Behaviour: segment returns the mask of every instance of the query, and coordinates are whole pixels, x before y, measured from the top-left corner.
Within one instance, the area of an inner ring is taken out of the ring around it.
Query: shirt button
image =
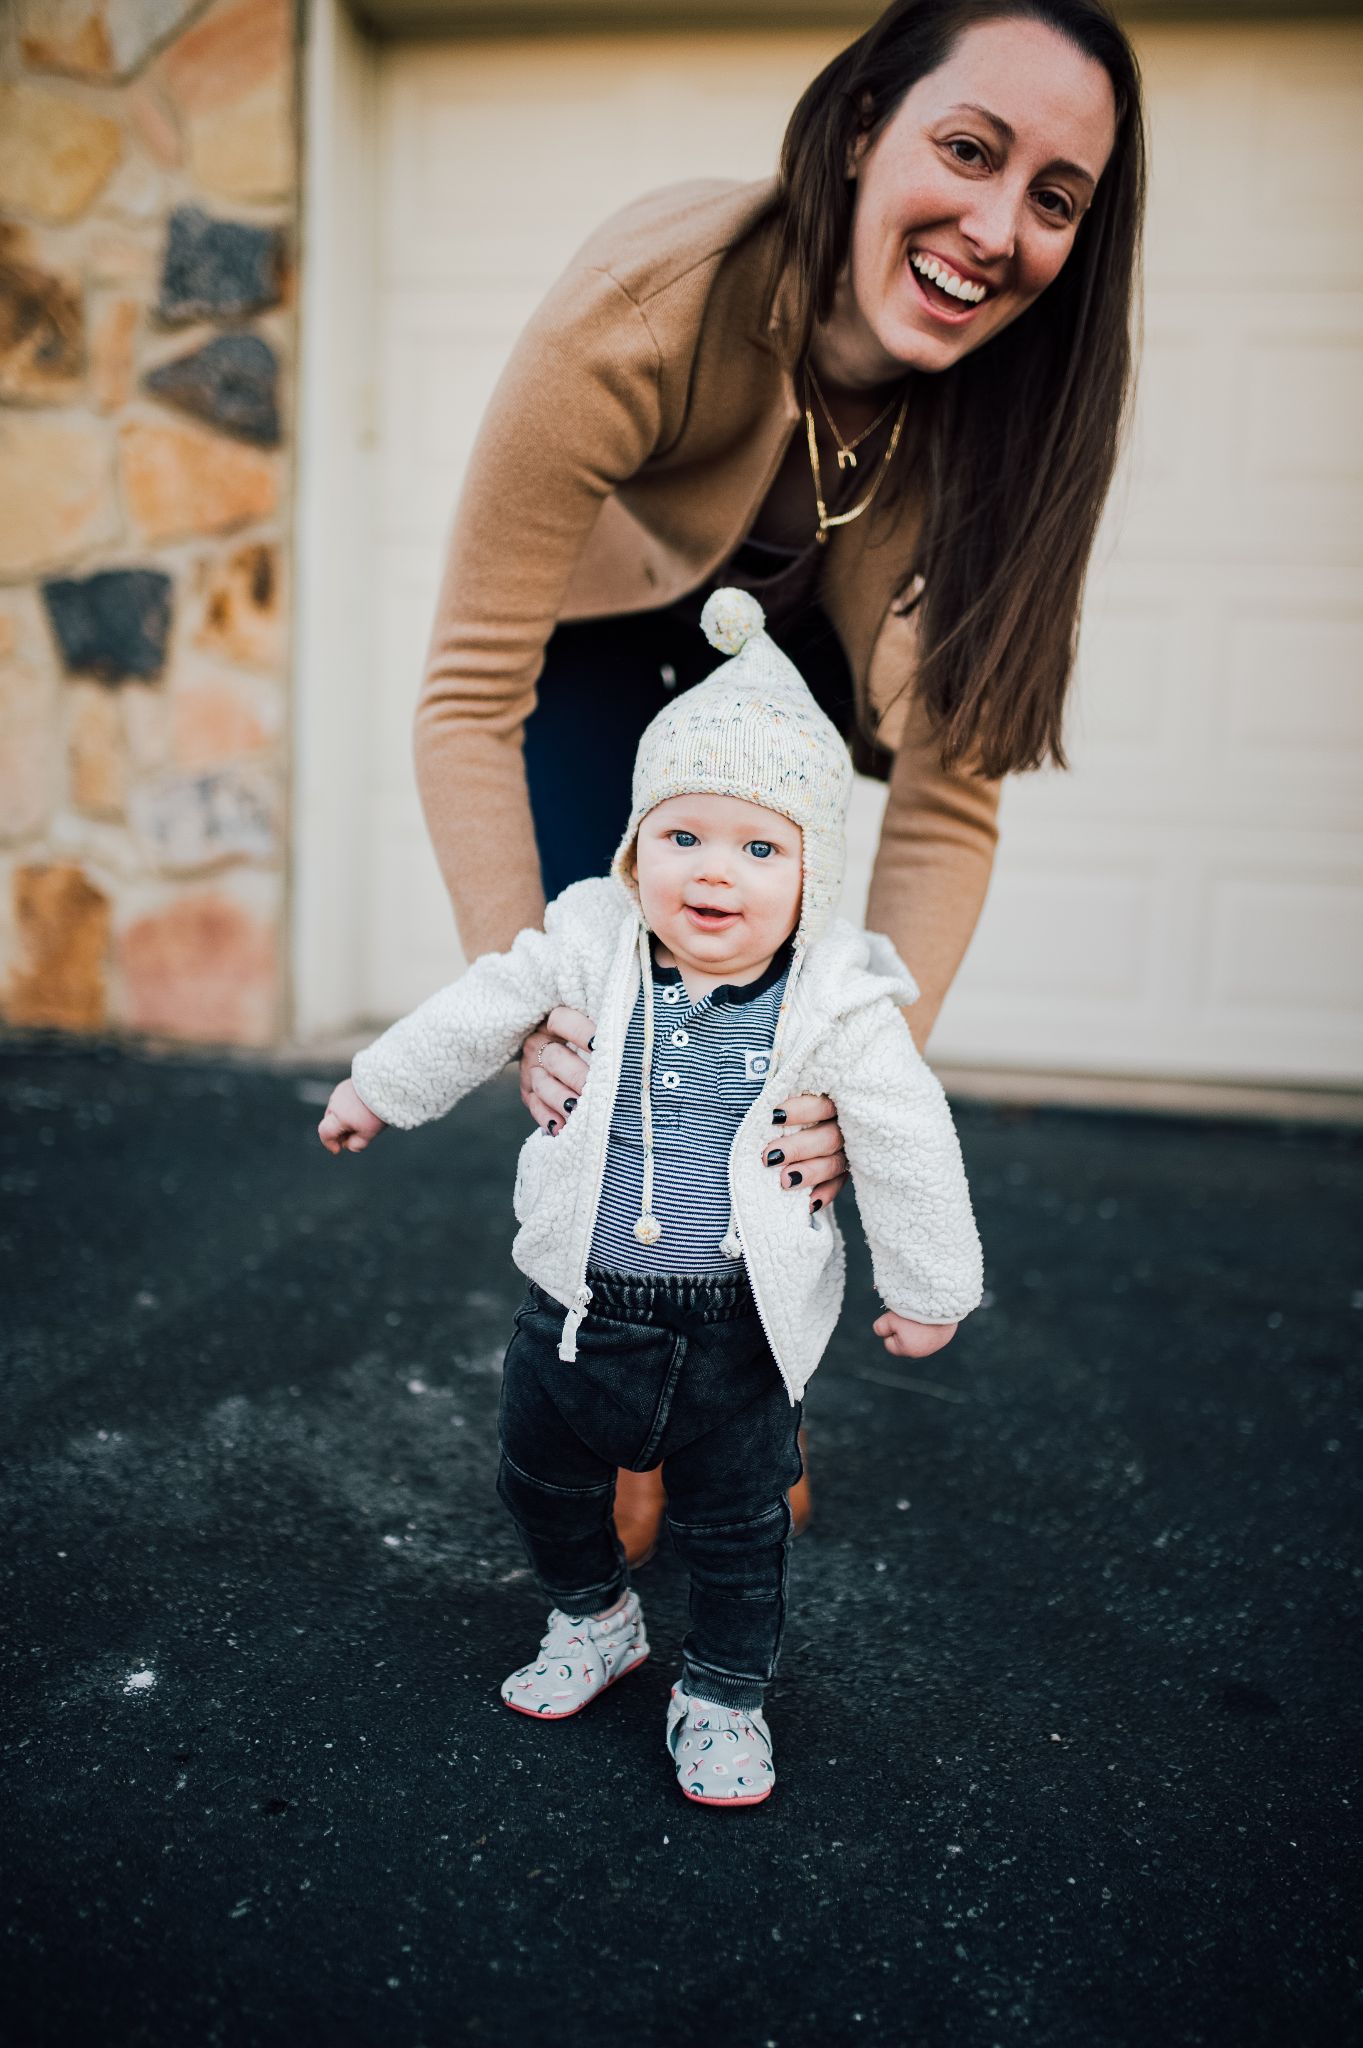
[[[682,990],[674,985],[666,988],[662,991],[662,999],[666,1004],[675,1005],[681,998]]]
[[[680,1075],[674,1070],[664,1070],[659,1077],[660,1085],[666,1089],[676,1089],[680,1084]]]
[[[671,1033],[670,1040],[673,1046],[680,1047],[688,1046],[690,1041],[688,1032],[683,1028],[677,1028]]]

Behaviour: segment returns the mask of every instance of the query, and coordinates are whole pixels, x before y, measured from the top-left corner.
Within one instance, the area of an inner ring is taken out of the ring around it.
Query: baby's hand
[[[887,1351],[894,1356],[925,1359],[949,1343],[959,1325],[955,1323],[945,1325],[925,1324],[886,1310],[873,1324],[873,1332],[883,1339]]]
[[[346,1078],[333,1091],[325,1113],[318,1127],[319,1139],[329,1152],[337,1156],[343,1151],[361,1152],[386,1126],[383,1120],[374,1114],[362,1100],[350,1079]]]

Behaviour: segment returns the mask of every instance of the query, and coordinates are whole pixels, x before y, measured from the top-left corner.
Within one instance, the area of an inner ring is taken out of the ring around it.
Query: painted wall
[[[259,1045],[278,1039],[284,1017],[289,514],[296,193],[295,36],[289,0],[14,0],[0,11],[0,1016],[13,1025]]]

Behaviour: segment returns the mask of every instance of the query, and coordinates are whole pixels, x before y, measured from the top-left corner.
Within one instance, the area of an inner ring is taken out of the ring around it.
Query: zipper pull
[[[585,1283],[574,1297],[563,1326],[558,1352],[560,1360],[573,1363],[577,1357],[577,1332],[586,1315],[588,1306],[592,1298],[592,1290]]]

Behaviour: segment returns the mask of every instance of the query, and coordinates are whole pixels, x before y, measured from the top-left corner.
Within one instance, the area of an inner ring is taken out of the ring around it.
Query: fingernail
[[[811,1213],[816,1212],[822,1208],[823,1202],[821,1198],[815,1198],[811,1205]]]
[[[590,1051],[594,1050],[595,1044],[595,1036],[589,1039],[587,1049]]]
[[[778,1108],[773,1110],[771,1119],[773,1123],[780,1124],[784,1124],[787,1120],[786,1112],[782,1109]]]
[[[788,1184],[792,1186],[802,1183],[802,1173],[798,1170],[793,1170],[790,1175]]]
[[[566,1113],[571,1113],[577,1105],[578,1098],[572,1097],[565,1098],[564,1107]]]
[[[783,1163],[785,1155],[783,1151],[779,1149],[772,1149],[766,1155],[766,1163],[769,1165]]]
[[[558,1120],[551,1118],[548,1123],[547,1128],[550,1135],[554,1135],[558,1127]]]

